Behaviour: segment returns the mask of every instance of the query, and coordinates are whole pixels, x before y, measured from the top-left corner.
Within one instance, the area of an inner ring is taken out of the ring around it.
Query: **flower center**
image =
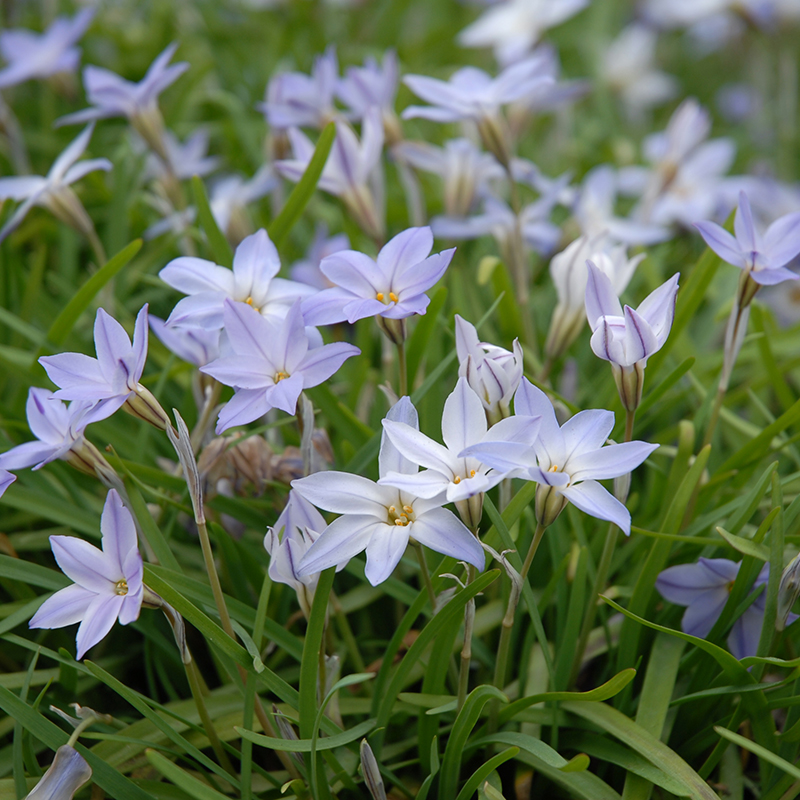
[[[548,472],[554,472],[552,473],[559,471],[559,469],[558,465],[553,464],[549,469]]]
[[[473,478],[476,474],[476,470],[472,469],[467,477],[465,475],[463,479],[460,475],[455,475],[453,479],[453,483],[457,485],[463,480]]]
[[[413,516],[413,507],[409,505],[403,505],[399,511],[396,506],[393,505],[387,508],[389,521],[394,523],[397,526],[404,527],[414,521]]]
[[[388,302],[385,299],[385,295],[383,292],[379,292],[375,295],[377,300],[386,304],[389,302],[393,302],[398,303],[398,297],[395,293],[390,291],[388,294],[389,298]]]
[[[275,374],[274,379],[275,383],[279,382],[290,377],[289,374],[283,371],[280,371]]]
[[[128,585],[126,579],[122,579],[117,581],[115,585],[115,594],[119,596],[124,596],[128,594]]]

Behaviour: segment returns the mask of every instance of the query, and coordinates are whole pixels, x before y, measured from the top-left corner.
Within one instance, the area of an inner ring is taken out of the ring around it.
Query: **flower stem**
[[[472,597],[468,602],[465,609],[464,640],[461,655],[457,701],[457,710],[460,712],[466,698],[468,689],[471,658],[472,637],[475,617],[475,601]],[[474,566],[469,565],[466,586],[474,580],[476,571]]]
[[[546,527],[540,523],[538,523],[528,552],[520,574],[523,581],[525,580],[544,534]]]
[[[436,607],[436,595],[432,583],[425,555],[421,545],[415,540],[413,544],[420,565],[420,569],[423,581],[426,588],[431,606],[432,614]]]
[[[184,664],[191,691],[202,723],[210,742],[211,746],[214,751],[221,766],[232,775],[236,774],[220,740],[207,709],[204,698],[204,693],[195,660],[192,660]]]
[[[408,396],[408,384],[407,363],[405,346],[405,342],[397,342],[397,353],[399,392],[399,397]]]

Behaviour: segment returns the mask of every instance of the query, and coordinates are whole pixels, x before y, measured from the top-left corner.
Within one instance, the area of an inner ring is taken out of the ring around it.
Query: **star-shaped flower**
[[[101,519],[102,551],[77,537],[61,536],[50,536],[50,542],[57,564],[75,584],[58,591],[44,602],[30,621],[30,628],[58,628],[80,622],[76,640],[78,660],[82,659],[86,652],[105,637],[117,619],[125,626],[138,619],[143,597],[143,570],[142,559],[138,549],[136,529],[131,514],[123,505],[118,493],[112,489],[108,494]]]
[[[773,285],[786,280],[796,280],[799,276],[784,266],[800,253],[800,213],[787,214],[774,221],[763,234],[756,227],[749,202],[745,193],[741,191],[734,221],[735,237],[714,222],[706,221],[694,223],[710,248],[716,252],[723,260],[745,271],[753,281],[761,285]]]
[[[320,263],[320,271],[336,287],[324,290],[305,300],[302,306],[308,325],[330,324],[346,320],[351,323],[369,316],[378,316],[393,320],[403,319],[416,314],[424,314],[430,301],[425,293],[442,277],[455,252],[455,248],[429,256],[433,243],[433,233],[429,227],[409,229],[398,234],[383,247],[375,260],[364,254],[353,250],[343,250],[329,256]]]
[[[180,257],[172,261],[159,272],[159,277],[171,287],[188,295],[176,305],[167,321],[167,325],[187,325],[201,327],[211,330],[223,328],[223,303],[226,298],[249,305],[264,316],[284,316],[292,304],[299,298],[312,296],[316,292],[312,287],[277,277],[281,265],[278,253],[265,230],[261,229],[243,240],[235,250],[232,270],[207,260],[194,257]]]
[[[58,17],[43,34],[38,34],[32,31],[21,29],[6,30],[0,33],[0,53],[8,63],[6,67],[0,71],[0,89],[16,85],[35,78],[46,78],[59,73],[73,73],[77,68],[81,52],[75,45],[87,29],[95,14],[95,9],[84,9],[72,18]]]
[[[645,460],[659,445],[639,441],[605,445],[614,425],[614,412],[603,410],[586,410],[580,412],[559,427],[552,404],[543,392],[524,378],[515,398],[515,414],[541,417],[538,439],[531,446],[515,442],[486,442],[466,448],[462,455],[475,457],[498,470],[505,472],[516,470],[516,476],[539,482],[536,498],[536,516],[541,525],[548,526],[556,519],[568,502],[590,515],[616,523],[627,535],[630,531],[630,514],[623,504],[609,493],[598,481],[626,475]]]
[[[203,372],[236,389],[234,396],[221,410],[216,430],[218,435],[232,426],[246,424],[266,414],[273,406],[294,415],[301,390],[320,384],[336,372],[347,358],[361,353],[355,346],[341,342],[311,348],[299,302],[292,306],[284,319],[265,318],[246,303],[237,303],[225,298],[222,321],[234,354],[223,356],[201,368]]]
[[[94,125],[89,125],[56,159],[46,177],[38,176],[20,176],[0,178],[0,200],[11,199],[24,201],[17,209],[0,232],[0,243],[18,227],[34,205],[46,208],[60,220],[70,225],[88,238],[96,236],[92,222],[80,201],[70,186],[91,172],[98,170],[109,171],[113,166],[107,158],[92,159],[76,163],[87,147],[93,132]]]
[[[482,570],[486,559],[477,538],[449,511],[441,507],[445,497],[423,499],[414,493],[376,483],[362,476],[333,471],[316,473],[292,483],[293,489],[320,508],[342,515],[327,527],[303,558],[297,570],[299,576],[316,573],[347,560],[365,550],[367,555],[366,576],[373,586],[386,580],[402,557],[411,538],[436,551],[473,564]],[[379,474],[381,478],[391,473],[411,476],[417,472],[417,465],[404,457],[383,432],[379,459]],[[386,419],[395,424],[403,424],[414,430],[418,429],[417,413],[408,397],[403,397],[388,413]]]

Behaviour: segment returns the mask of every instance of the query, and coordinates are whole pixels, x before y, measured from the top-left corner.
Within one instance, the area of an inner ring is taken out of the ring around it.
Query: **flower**
[[[195,175],[204,176],[212,172],[218,168],[221,162],[221,158],[214,156],[207,156],[209,141],[209,132],[204,129],[197,129],[182,142],[169,130],[164,131],[164,145],[168,156],[168,160],[175,178],[186,181]],[[146,177],[166,179],[168,174],[162,161],[152,155],[147,158],[146,171]]]
[[[131,514],[123,505],[119,494],[113,489],[108,493],[101,519],[102,550],[76,537],[54,535],[49,537],[54,556],[60,568],[75,584],[58,591],[44,602],[30,621],[29,627],[54,629],[81,622],[76,638],[77,660],[82,659],[86,652],[105,637],[117,619],[125,626],[138,619],[143,597],[143,566],[137,543],[136,529]]]
[[[169,262],[159,273],[159,277],[171,287],[188,295],[176,305],[167,321],[167,325],[189,325],[213,330],[223,328],[223,303],[226,298],[248,304],[264,316],[284,316],[296,299],[314,294],[314,289],[296,282],[276,277],[280,269],[280,258],[265,229],[261,229],[243,240],[238,246],[234,254],[232,270],[207,260],[194,257],[180,257]]]
[[[24,201],[0,231],[0,243],[17,228],[34,205],[46,208],[58,218],[91,240],[96,234],[91,219],[70,186],[91,172],[98,170],[109,171],[112,167],[111,162],[104,158],[88,160],[75,164],[85,151],[93,132],[94,125],[89,125],[56,159],[46,177],[36,176],[17,176],[0,178],[0,200],[12,199]]]
[[[139,383],[142,375],[147,355],[147,304],[137,315],[132,343],[121,325],[102,308],[98,310],[93,330],[97,359],[78,353],[63,353],[38,359],[53,382],[60,388],[53,396],[61,399],[86,401],[97,404],[92,413],[93,421],[104,419],[123,406],[130,412],[163,429],[170,423],[165,413],[150,392]]]
[[[517,338],[512,345],[513,353],[492,344],[480,342],[474,326],[456,314],[455,321],[457,354],[459,361],[459,377],[464,377],[471,388],[480,399],[488,419],[492,423],[510,415],[509,404],[518,387],[523,374],[523,356],[522,349]]]
[[[331,45],[324,54],[315,58],[311,76],[295,72],[287,72],[276,75],[268,83],[264,102],[258,106],[263,111],[270,126],[279,130],[305,126],[321,128],[337,114],[333,101],[338,79],[339,71],[335,48]]]
[[[30,793],[26,796],[25,800],[72,800],[76,791],[92,777],[92,769],[80,753],[68,744],[62,746],[57,749],[53,762]]]
[[[292,482],[293,489],[320,508],[342,515],[325,529],[300,562],[296,573],[301,576],[316,573],[347,560],[366,549],[366,577],[374,587],[388,578],[403,555],[411,538],[435,551],[470,563],[482,570],[485,562],[484,553],[476,537],[448,510],[441,508],[444,497],[425,499],[413,493],[376,483],[364,477],[335,471],[320,472]],[[402,455],[384,431],[379,457],[380,479],[391,473],[409,475],[417,472],[417,466]],[[408,397],[403,397],[387,413],[386,420],[418,430],[417,412]]]
[[[350,240],[346,234],[338,234],[328,238],[328,229],[326,223],[318,223],[314,238],[304,258],[291,265],[290,274],[292,280],[320,289],[331,288],[332,284],[320,271],[320,263],[325,257],[344,250],[350,249]]]
[[[414,167],[440,176],[444,184],[444,208],[447,215],[453,217],[464,217],[471,211],[477,198],[487,195],[489,191],[489,181],[503,179],[504,173],[503,168],[491,154],[481,152],[469,139],[461,138],[446,141],[443,149],[424,142],[402,142],[395,147],[393,153],[396,158],[409,164]]]
[[[379,251],[376,261],[362,253],[351,250],[343,250],[326,257],[320,264],[320,270],[335,286],[317,293],[303,302],[303,309],[307,323],[311,325],[330,324],[346,320],[351,323],[369,316],[377,316],[392,320],[400,320],[415,314],[424,314],[430,301],[425,294],[443,275],[455,252],[454,248],[429,256],[433,243],[433,233],[429,227],[407,229],[394,237]]]
[[[199,327],[176,325],[167,325],[165,321],[149,314],[149,324],[152,331],[170,351],[185,361],[196,366],[203,366],[219,357],[219,350],[220,330],[209,330]]]
[[[621,293],[626,287],[639,263],[646,257],[642,253],[631,259],[627,259],[627,250],[624,244],[611,247],[608,236],[601,234],[594,237],[582,236],[552,258],[549,269],[558,297],[558,303],[553,313],[545,349],[547,356],[552,360],[561,356],[578,336],[585,322],[585,297],[588,278],[587,260],[591,259],[611,281],[616,294]]]
[[[264,547],[270,555],[269,576],[275,582],[286,584],[295,589],[303,613],[308,617],[319,578],[319,573],[298,575],[298,566],[303,557],[327,526],[325,520],[312,504],[296,491],[291,490],[283,511],[273,527],[268,527],[264,540]],[[345,567],[345,561],[337,566],[337,571]]]
[[[402,140],[402,133],[394,108],[399,78],[399,67],[396,51],[387,49],[380,67],[374,58],[368,56],[362,67],[348,67],[345,76],[337,81],[336,94],[349,108],[348,116],[354,119],[363,120],[373,106],[380,108],[386,139],[390,144]]]
[[[173,42],[154,60],[143,79],[137,83],[127,81],[111,71],[93,66],[87,66],[82,73],[87,96],[92,107],[64,116],[57,121],[57,125],[75,124],[114,117],[126,117],[146,142],[165,162],[169,163],[163,139],[163,122],[157,104],[158,95],[190,67],[185,61],[167,67],[179,44]]]
[[[515,397],[515,414],[541,417],[538,437],[532,446],[518,442],[485,442],[467,447],[461,455],[476,457],[495,469],[506,472],[517,470],[515,475],[541,484],[536,492],[535,509],[538,522],[545,527],[553,523],[568,501],[592,516],[615,523],[627,536],[630,531],[630,514],[624,505],[599,484],[598,480],[616,478],[627,474],[644,461],[659,445],[639,441],[604,445],[614,426],[614,412],[603,410],[583,410],[559,427],[552,404],[543,392],[524,378]]]
[[[629,411],[635,411],[640,403],[647,359],[661,348],[667,339],[673,323],[678,286],[679,272],[655,290],[634,310],[626,305],[623,311],[610,278],[591,261],[587,261],[588,279],[586,290],[586,314],[593,333],[590,344],[595,355],[610,362],[623,405]]]
[[[359,354],[360,350],[353,345],[339,342],[311,349],[299,301],[295,302],[284,319],[266,318],[245,303],[235,303],[225,298],[222,321],[234,354],[221,357],[201,368],[203,372],[236,389],[234,396],[221,410],[216,430],[217,435],[233,426],[248,423],[262,416],[273,406],[294,415],[299,395],[303,389],[318,385],[333,375],[347,358]]]
[[[725,261],[743,270],[752,280],[761,285],[773,285],[786,280],[796,280],[799,276],[784,266],[800,253],[800,213],[787,214],[774,221],[762,235],[755,226],[749,201],[745,193],[740,191],[739,204],[734,221],[735,237],[714,222],[706,221],[694,223],[710,248]]]
[[[525,416],[520,415],[500,420],[489,428],[481,399],[470,387],[466,377],[460,377],[454,390],[445,402],[442,418],[442,445],[420,432],[415,426],[388,418],[383,421],[384,430],[390,441],[406,459],[427,469],[421,472],[389,472],[381,477],[378,484],[393,486],[426,499],[443,495],[447,502],[454,502],[464,520],[474,528],[480,521],[483,493],[495,486],[506,476],[508,470],[495,470],[478,456],[464,455],[465,448],[477,447],[486,442],[513,442],[529,448],[537,437],[539,422],[535,415]],[[478,498],[470,504],[470,498]]]
[[[657,32],[639,23],[634,23],[627,26],[611,44],[604,54],[601,65],[601,71],[604,81],[620,95],[629,117],[635,119],[640,118],[644,110],[652,106],[659,105],[674,97],[678,89],[676,79],[653,67],[657,40]]]
[[[711,559],[701,557],[697,563],[672,566],[661,572],[654,585],[666,600],[687,607],[681,621],[681,628],[685,633],[700,638],[705,638],[710,632],[722,612],[742,564],[725,559]],[[728,637],[728,646],[737,659],[756,655],[766,604],[766,590],[762,592],[735,622]],[[753,586],[754,590],[767,583],[769,578],[769,564],[765,563]],[[788,625],[799,618],[794,614],[788,614]]]
[[[361,143],[352,129],[346,122],[336,122],[336,137],[318,184],[320,189],[341,198],[348,211],[367,234],[379,241],[384,236],[383,197],[376,197],[369,185],[370,176],[381,160],[384,137],[380,111],[377,107],[372,107],[363,119]],[[314,153],[314,145],[298,128],[291,128],[288,133],[294,158],[275,162],[275,169],[282,176],[296,182],[303,176]]]
[[[4,469],[0,469],[0,497],[2,497],[5,492],[12,483],[16,480],[16,476],[12,473]]]
[[[46,78],[59,73],[73,73],[77,68],[81,52],[75,45],[88,28],[95,14],[95,9],[84,9],[72,18],[58,17],[43,34],[38,34],[28,30],[20,29],[5,30],[0,35],[0,52],[9,65],[0,71],[0,89],[8,88],[34,78]]]
[[[509,63],[522,57],[538,42],[545,30],[560,24],[580,11],[588,4],[590,0],[508,0],[493,6],[458,35],[459,44],[466,47],[493,47],[500,63]]]
[[[31,387],[29,391],[26,407],[28,424],[37,440],[13,447],[0,455],[0,469],[18,469],[32,467],[38,469],[56,459],[62,458],[78,468],[93,474],[97,454],[95,448],[84,440],[84,431],[88,424],[104,417],[102,410],[96,417],[92,401],[81,400],[72,402],[69,406],[54,397],[53,393],[43,388]]]

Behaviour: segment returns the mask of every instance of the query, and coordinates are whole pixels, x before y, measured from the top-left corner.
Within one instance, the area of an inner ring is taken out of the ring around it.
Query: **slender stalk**
[[[624,442],[630,442],[632,439],[635,417],[635,411],[628,410],[626,413],[626,421],[624,437]]]
[[[205,519],[196,521],[205,566],[211,586],[212,592],[220,618],[223,629],[232,639],[236,639],[215,564],[209,536]]]
[[[98,261],[98,267],[101,267],[107,263],[107,257],[103,246],[93,226],[86,234],[95,257]]]
[[[407,362],[405,346],[405,342],[398,342],[397,345],[398,380],[399,384],[399,397],[408,396],[408,385]]]
[[[540,523],[538,523],[528,552],[520,574],[523,581],[525,580],[542,539],[544,533],[547,528]]]
[[[235,776],[235,771],[223,747],[207,709],[204,698],[200,677],[195,661],[191,660],[184,665],[192,694],[202,723],[210,742],[220,764],[226,771]]]
[[[191,442],[193,451],[196,455],[203,441],[207,428],[221,393],[221,384],[217,381],[212,379],[213,383],[206,388],[204,402],[197,422],[191,436]]]
[[[468,601],[465,609],[464,640],[461,655],[457,701],[457,708],[459,712],[462,708],[467,695],[469,680],[469,673],[471,661],[471,647],[475,614],[475,606],[474,597]],[[468,565],[467,586],[474,580],[476,571],[474,566]]]
[[[432,583],[426,559],[421,545],[417,541],[413,541],[413,545],[417,555],[424,584],[426,588],[431,606],[432,613],[436,607],[436,595]]]
[[[96,717],[91,717],[81,721],[75,728],[67,743],[69,747],[74,747],[80,735],[89,727],[99,721]]]

